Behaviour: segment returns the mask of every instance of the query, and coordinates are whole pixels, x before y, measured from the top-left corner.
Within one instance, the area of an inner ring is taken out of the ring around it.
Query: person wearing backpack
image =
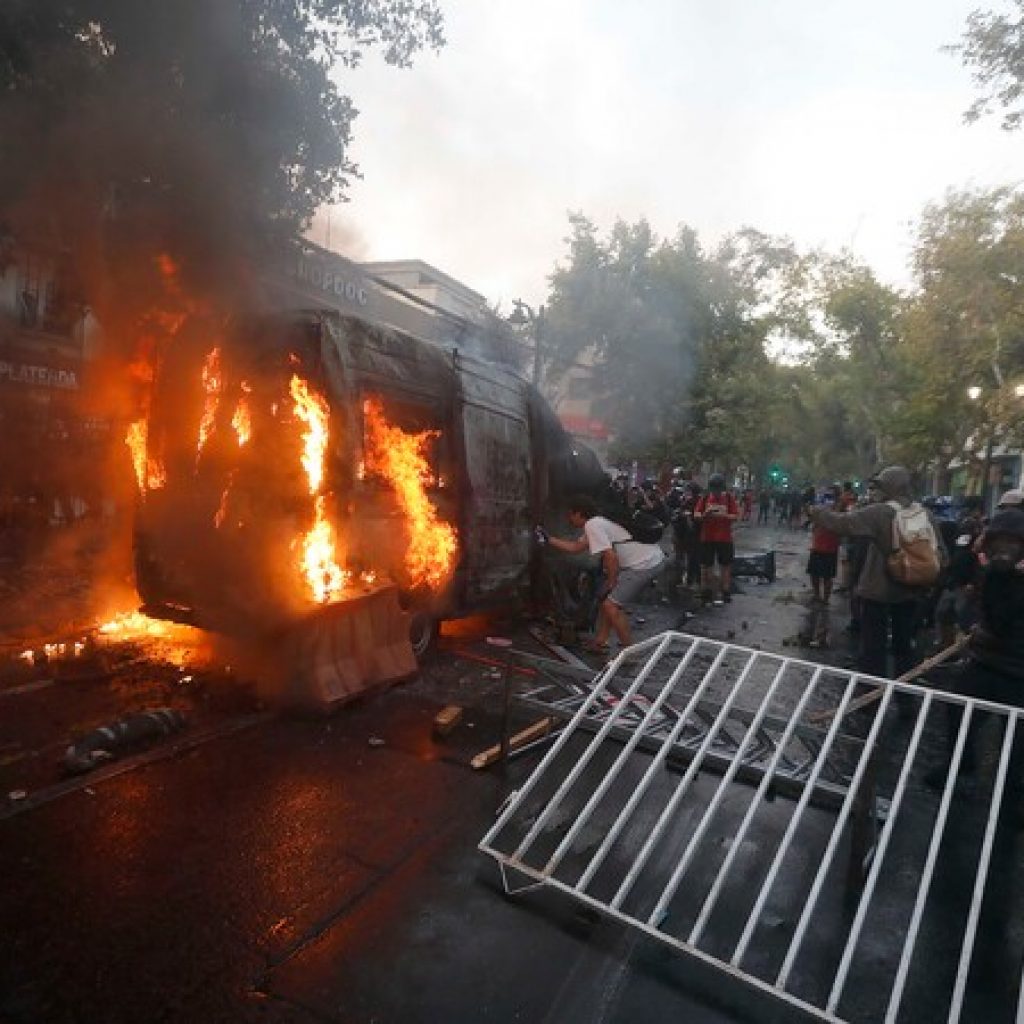
[[[601,556],[604,578],[594,639],[587,647],[595,653],[607,654],[609,637],[614,631],[622,648],[632,644],[631,626],[622,606],[635,597],[659,575],[666,556],[659,543],[644,543],[635,539],[625,527],[598,514],[597,502],[585,494],[570,499],[567,510],[570,526],[585,531],[582,537],[571,540],[543,535],[543,541],[559,551],[575,554],[586,552]]]
[[[869,542],[863,568],[853,591],[861,601],[859,671],[876,676],[895,678],[912,668],[915,662],[914,637],[919,601],[936,582],[945,556],[945,549],[933,520],[921,506],[912,500],[910,476],[906,468],[895,464],[884,469],[872,480],[878,500],[871,504],[840,513],[817,505],[808,510],[812,522],[842,537],[864,538]],[[891,631],[894,666],[891,676],[888,670],[888,638]]]

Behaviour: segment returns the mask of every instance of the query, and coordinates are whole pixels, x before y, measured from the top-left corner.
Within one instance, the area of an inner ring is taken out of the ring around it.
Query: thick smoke
[[[5,146],[0,175],[5,217],[17,238],[52,246],[69,255],[80,297],[96,310],[114,344],[130,344],[130,328],[141,316],[165,300],[165,282],[155,257],[165,252],[181,267],[183,288],[196,299],[237,306],[251,286],[250,270],[264,248],[288,236],[310,216],[317,202],[344,181],[350,110],[343,96],[303,94],[327,79],[315,64],[290,55],[274,24],[260,26],[256,18],[263,5],[182,0],[173,4],[138,3],[134,0],[59,5],[41,0],[29,12],[7,13],[1,37],[9,86],[0,108],[0,130],[18,145]],[[320,147],[314,159],[303,151],[307,144]]]
[[[198,315],[214,324],[258,303],[258,272],[308,225],[317,207],[339,197],[354,169],[347,156],[354,109],[328,77],[332,66],[357,64],[359,46],[382,45],[387,59],[401,65],[420,47],[442,45],[440,17],[432,0],[412,5],[396,0],[375,0],[355,5],[313,0],[284,4],[255,0],[15,0],[0,7],[0,131],[6,142],[0,154],[0,268],[15,267],[28,258],[57,268],[50,298],[68,308],[68,322],[101,326],[83,374],[77,415],[107,422],[111,435],[71,466],[86,464],[98,506],[111,499],[122,512],[130,503],[133,484],[122,429],[144,406],[150,362],[169,345],[186,317]],[[35,488],[38,474],[24,448],[0,439],[0,463]],[[69,488],[71,474],[49,469],[60,478],[39,497],[46,519],[57,491]]]

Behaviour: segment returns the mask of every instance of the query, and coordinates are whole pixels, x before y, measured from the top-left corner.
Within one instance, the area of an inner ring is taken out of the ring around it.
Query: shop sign
[[[72,369],[61,369],[49,366],[20,362],[0,358],[0,384],[8,384],[64,390],[77,390],[79,386],[77,371]]]
[[[289,262],[288,269],[289,275],[307,288],[359,306],[367,306],[369,299],[365,283],[356,276],[348,272],[340,265],[332,267],[325,262],[315,261],[299,256]]]

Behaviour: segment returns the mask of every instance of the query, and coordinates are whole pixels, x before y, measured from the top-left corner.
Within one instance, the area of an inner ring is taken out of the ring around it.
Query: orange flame
[[[139,611],[125,611],[98,626],[98,642],[102,645],[107,644],[130,643],[146,645],[147,659],[157,658],[181,667],[204,661],[206,657],[208,638],[201,630],[191,626],[152,618]]]
[[[205,394],[203,412],[199,428],[197,451],[197,460],[201,454],[214,428],[222,384],[219,347],[215,347],[205,357],[202,373],[202,383]]]
[[[166,471],[161,461],[154,457],[147,457],[147,486],[149,490],[156,490],[165,486],[166,482]]]
[[[325,457],[329,436],[329,409],[324,399],[318,394],[310,390],[307,383],[296,375],[292,375],[289,391],[294,403],[294,413],[306,426],[303,436],[304,447],[301,462],[306,473],[311,496],[319,493],[323,482]]]
[[[145,492],[146,486],[146,470],[147,422],[144,418],[133,422],[129,426],[125,440],[125,444],[129,447],[136,477],[140,492]]]
[[[323,397],[310,389],[306,381],[293,374],[290,384],[290,392],[294,405],[294,415],[306,425],[302,435],[303,449],[300,459],[307,476],[309,491],[314,498],[314,524],[303,538],[301,565],[306,581],[317,603],[326,603],[338,599],[348,580],[349,574],[343,571],[336,560],[334,530],[327,516],[325,496],[321,493],[324,481],[326,455],[329,439],[329,409]]]
[[[328,603],[337,599],[349,580],[351,574],[342,570],[335,560],[335,545],[333,528],[326,515],[325,496],[317,495],[314,504],[314,523],[303,539],[302,567],[304,575],[317,603]]]
[[[129,425],[125,441],[130,450],[136,477],[140,492],[144,495],[147,490],[157,490],[166,484],[166,472],[160,460],[148,454],[148,422],[143,418],[133,422]]]
[[[179,269],[175,260],[168,253],[159,253],[156,258],[156,263],[161,276],[165,278],[169,284],[176,286]]]
[[[453,527],[439,518],[426,493],[426,484],[431,475],[425,452],[429,441],[438,435],[437,430],[412,434],[390,425],[385,418],[379,400],[368,400],[363,407],[368,429],[366,460],[368,469],[383,476],[393,487],[405,517],[409,540],[405,563],[413,586],[424,584],[437,589],[446,582],[452,573],[458,548],[457,536]]]
[[[236,433],[240,447],[244,446],[251,438],[252,430],[251,413],[247,398],[243,396],[238,400],[231,422],[232,426]]]
[[[176,627],[172,623],[152,618],[139,611],[129,611],[116,614],[113,618],[101,624],[98,628],[99,632],[105,636],[128,637],[155,636],[168,636]]]
[[[214,517],[214,526],[218,529],[222,526],[227,514],[230,490],[230,484],[222,493],[219,505]]]

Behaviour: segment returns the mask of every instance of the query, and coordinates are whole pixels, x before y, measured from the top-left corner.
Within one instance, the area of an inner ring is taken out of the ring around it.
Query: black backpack
[[[621,525],[629,531],[633,540],[645,544],[658,544],[664,535],[665,523],[650,511],[643,509],[638,509],[631,514],[627,516]]]

